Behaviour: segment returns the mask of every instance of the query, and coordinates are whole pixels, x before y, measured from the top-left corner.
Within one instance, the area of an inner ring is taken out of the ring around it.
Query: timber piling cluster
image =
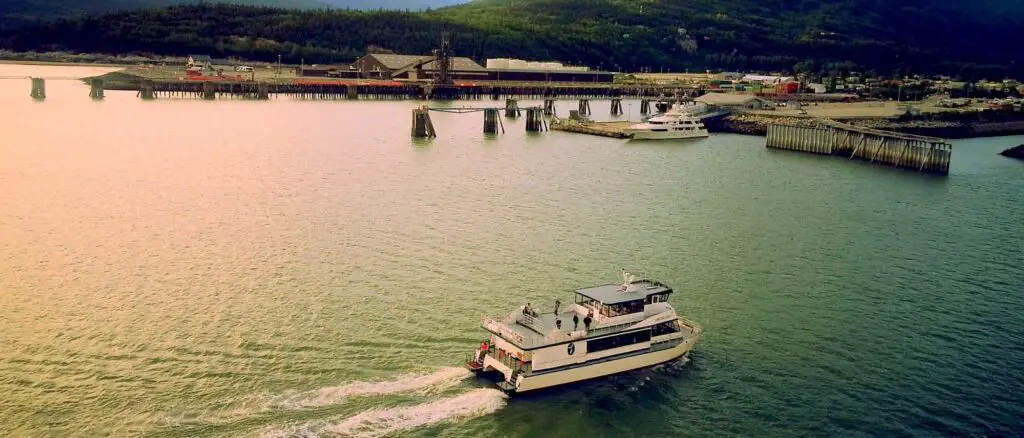
[[[31,92],[30,96],[36,100],[42,100],[46,98],[45,84],[45,80],[41,78],[31,78],[32,86]]]
[[[948,174],[951,157],[952,146],[943,139],[891,132],[859,127],[836,122],[826,121],[820,126],[769,125],[766,140],[766,147],[771,148],[845,157],[923,172],[942,174]]]

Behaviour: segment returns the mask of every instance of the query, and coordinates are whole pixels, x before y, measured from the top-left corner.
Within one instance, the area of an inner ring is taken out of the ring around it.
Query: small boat
[[[699,325],[678,316],[667,300],[674,290],[664,284],[651,279],[638,279],[633,274],[623,271],[623,283],[579,289],[574,293],[574,302],[562,310],[557,300],[552,312],[542,313],[525,305],[504,316],[483,318],[483,328],[491,334],[467,359],[466,368],[479,373],[495,372],[502,375],[497,387],[508,393],[519,393],[571,383],[652,366],[675,360],[687,354],[699,340],[702,330]]]
[[[694,105],[683,106],[678,104],[662,114],[655,115],[629,127],[624,131],[633,139],[672,139],[701,138],[708,137],[709,133],[699,118],[694,116],[704,109]]]

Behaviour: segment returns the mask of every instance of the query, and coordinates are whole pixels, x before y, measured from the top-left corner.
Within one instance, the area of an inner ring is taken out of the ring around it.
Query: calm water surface
[[[432,116],[441,137],[423,144],[409,140],[409,113],[418,102],[362,102],[137,100],[133,93],[110,92],[104,102],[91,102],[82,83],[50,80],[46,102],[32,102],[27,80],[0,80],[0,393],[0,434],[10,436],[556,436],[621,437],[684,436],[1020,436],[1024,427],[1024,164],[996,154],[1023,137],[956,141],[950,176],[934,177],[829,158],[766,150],[761,138],[721,135],[702,141],[639,143],[559,133],[525,135],[523,121],[504,121],[508,134],[484,140],[481,114]],[[545,309],[575,287],[616,281],[619,267],[643,270],[677,288],[672,302],[682,314],[704,325],[707,334],[687,362],[511,399],[457,367],[482,337],[479,315],[501,313],[527,301]],[[0,75],[92,75],[83,69],[0,66]],[[608,114],[607,103],[595,103],[595,115]]]

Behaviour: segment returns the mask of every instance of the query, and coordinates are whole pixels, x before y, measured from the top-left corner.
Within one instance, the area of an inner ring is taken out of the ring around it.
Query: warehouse
[[[567,82],[590,83],[611,83],[614,79],[614,73],[598,71],[548,70],[512,69],[488,69],[488,79],[492,81],[546,82]]]
[[[380,79],[392,79],[392,74],[430,57],[428,55],[369,54],[357,60],[353,64],[363,78]],[[463,57],[454,57],[452,61],[451,73],[454,80],[487,80],[487,70],[469,58]],[[413,81],[420,80],[432,80],[437,71],[437,63],[432,61],[423,65],[418,69],[414,69],[400,74],[393,79],[401,79]]]

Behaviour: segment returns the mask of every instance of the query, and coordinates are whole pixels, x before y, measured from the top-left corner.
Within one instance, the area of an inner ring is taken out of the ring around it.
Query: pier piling
[[[31,98],[38,100],[42,100],[46,98],[45,84],[45,80],[42,78],[31,78],[32,87],[31,92]]]
[[[484,115],[484,134],[493,135],[498,134],[499,125],[501,128],[503,134],[504,131],[498,116],[498,109],[492,108],[488,108],[483,111]]]
[[[212,82],[203,82],[202,87],[202,100],[216,100],[216,84]]]
[[[269,100],[269,92],[270,88],[268,83],[258,83],[257,86],[256,99],[261,100]]]
[[[413,114],[412,135],[413,138],[435,138],[436,134],[429,113],[429,109],[425,106],[418,109],[414,109],[412,113]]]
[[[553,116],[556,114],[555,107],[555,101],[552,99],[544,99],[544,116]]]
[[[578,111],[580,115],[591,115],[591,110],[588,99],[580,99],[578,106]]]
[[[145,80],[141,82],[139,91],[138,96],[143,100],[151,100],[155,99],[156,95],[155,90],[155,85],[153,81],[149,80]]]
[[[640,111],[641,115],[646,115],[650,114],[650,100],[646,99],[642,99],[640,102]]]
[[[101,100],[105,98],[104,91],[104,81],[101,79],[92,79],[90,82],[90,92],[89,97],[95,100]]]
[[[542,108],[528,108],[526,111],[526,132],[543,132],[546,130],[545,121]]]
[[[622,103],[621,99],[615,98],[611,102],[611,109],[610,111],[612,116],[621,116],[623,113],[622,107]]]
[[[505,116],[509,118],[515,118],[520,117],[521,113],[519,109],[517,100],[513,99],[506,99],[505,112]]]

